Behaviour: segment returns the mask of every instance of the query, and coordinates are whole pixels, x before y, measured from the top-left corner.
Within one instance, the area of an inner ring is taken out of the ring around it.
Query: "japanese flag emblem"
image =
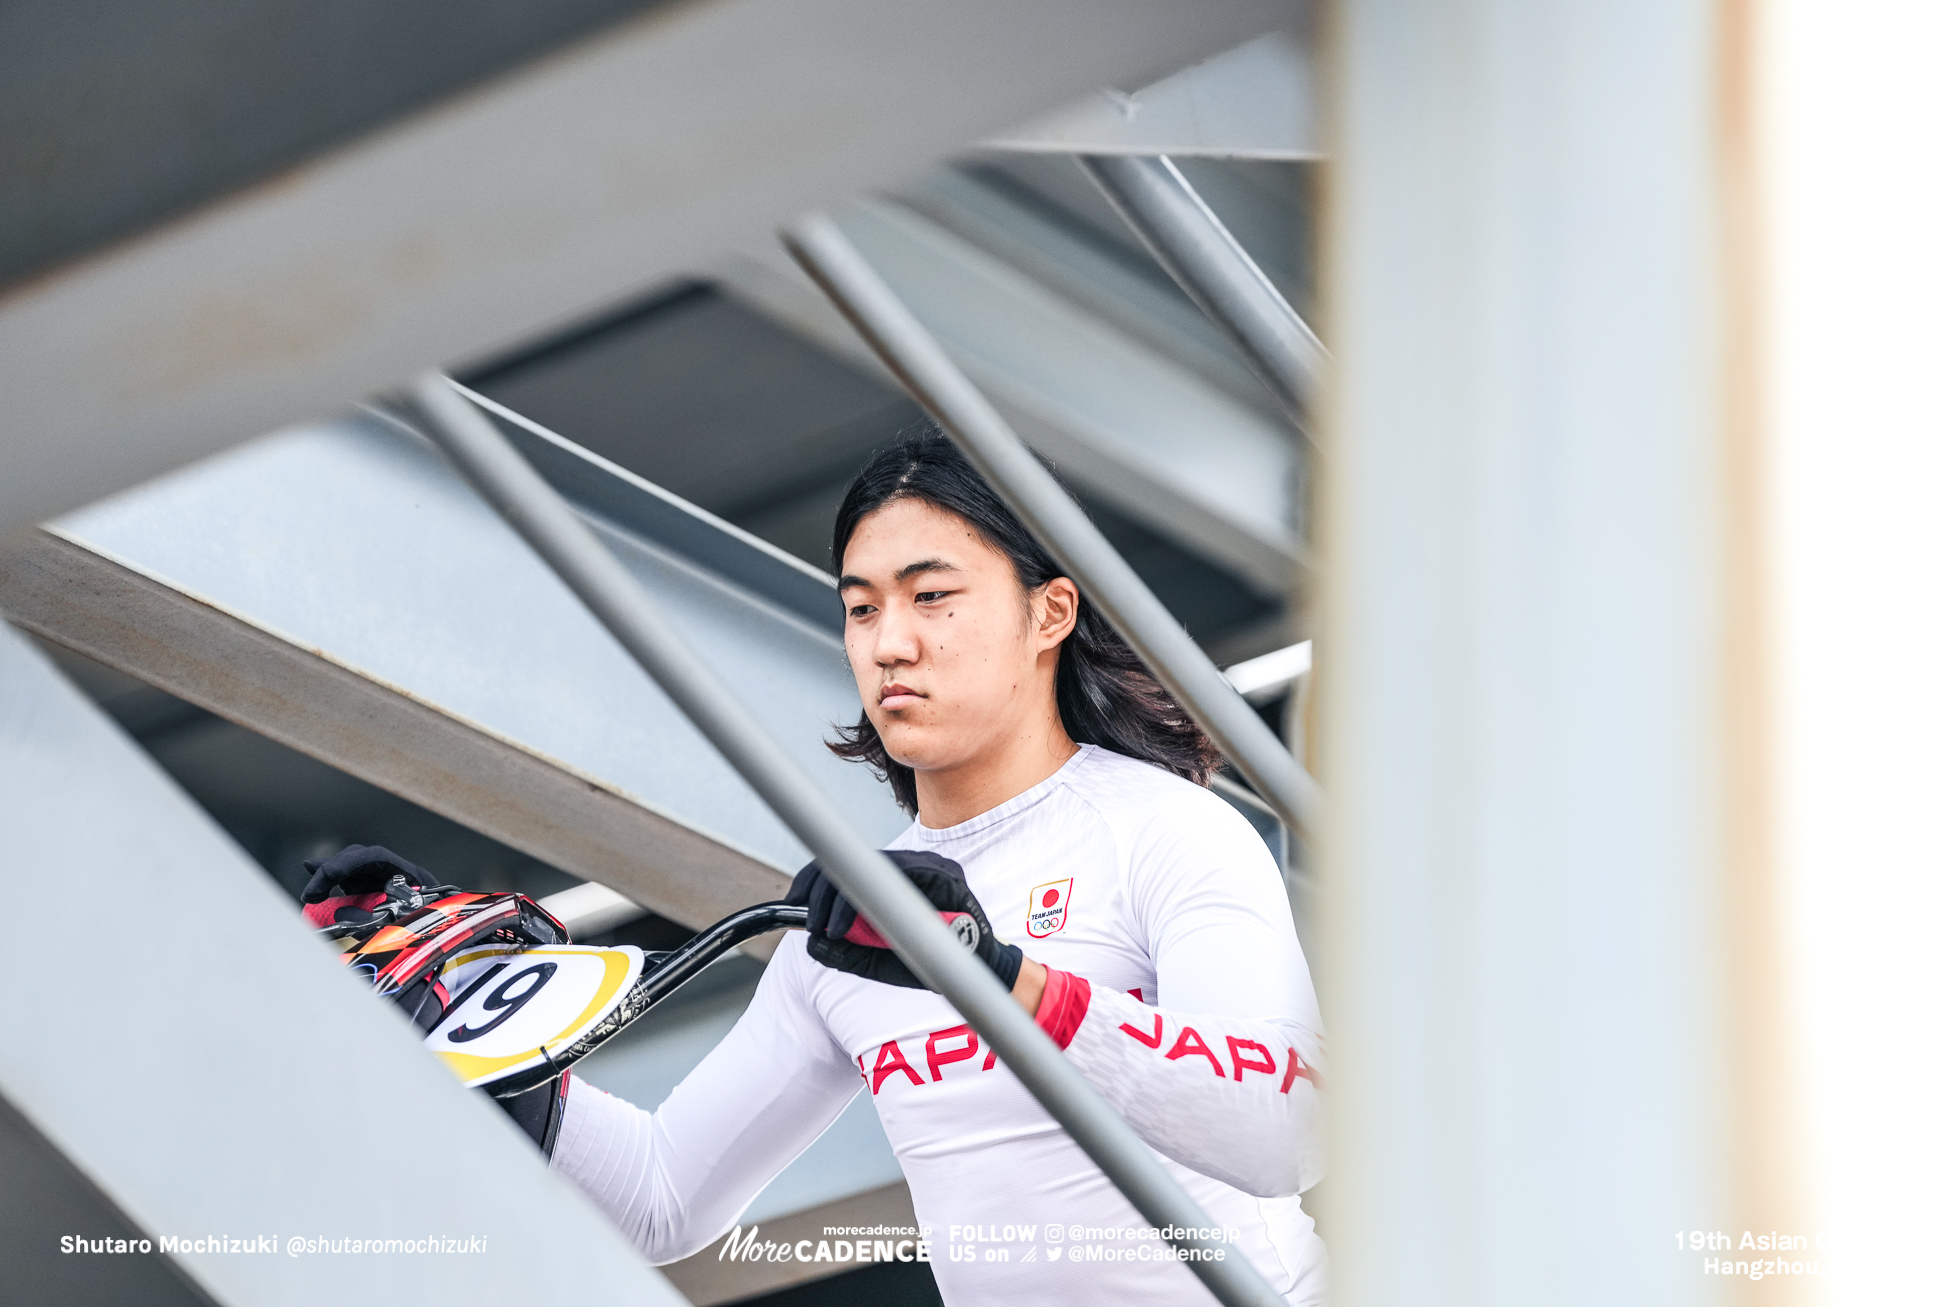
[[[1074,878],[1039,884],[1031,890],[1026,932],[1033,938],[1042,938],[1055,933],[1065,927]]]

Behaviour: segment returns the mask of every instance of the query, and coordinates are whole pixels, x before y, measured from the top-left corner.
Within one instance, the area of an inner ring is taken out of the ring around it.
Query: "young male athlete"
[[[1212,746],[953,446],[938,434],[898,444],[869,463],[845,498],[834,533],[848,653],[865,713],[834,750],[875,767],[918,820],[891,845],[893,860],[942,908],[964,907],[984,922],[978,954],[1270,1281],[1293,1303],[1321,1301],[1324,1251],[1298,1198],[1318,1177],[1319,1014],[1276,866],[1250,825],[1202,785],[1219,763]],[[937,994],[921,986],[813,864],[796,878],[790,900],[811,905],[810,933],[777,949],[742,1020],[652,1114],[570,1078],[550,1165],[579,1183],[657,1264],[690,1255],[723,1234],[760,1190],[827,1128],[859,1090],[869,1091],[904,1171],[920,1222],[938,1233],[932,1270],[952,1304],[1198,1304],[1212,1299],[1097,1168]],[[948,1260],[943,1232],[964,1225],[1033,1227],[1037,1238],[1002,1262]]]

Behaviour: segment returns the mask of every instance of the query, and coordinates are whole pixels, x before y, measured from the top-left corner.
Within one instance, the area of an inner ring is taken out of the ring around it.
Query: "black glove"
[[[823,965],[883,983],[921,989],[930,988],[907,967],[827,876],[815,860],[798,873],[784,902],[808,907],[809,955]],[[942,914],[953,914],[948,921],[956,938],[992,970],[1011,991],[1018,976],[1023,956],[1020,948],[998,942],[958,863],[929,851],[887,850],[886,855]]]
[[[303,866],[312,875],[302,893],[302,902],[314,905],[336,895],[359,895],[385,891],[394,875],[402,875],[406,888],[413,889],[433,887],[439,882],[432,874],[400,857],[384,847],[350,845],[328,859],[304,861]]]
[[[567,1070],[552,1080],[511,1098],[491,1098],[523,1132],[538,1144],[547,1160],[551,1157],[563,1117],[571,1072]]]

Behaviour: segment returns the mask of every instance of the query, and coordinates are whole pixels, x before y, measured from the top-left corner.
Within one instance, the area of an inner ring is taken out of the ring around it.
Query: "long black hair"
[[[1075,627],[1059,647],[1055,685],[1062,726],[1074,742],[1093,744],[1158,766],[1198,784],[1206,784],[1224,761],[1217,748],[1085,596],[1079,604]],[[1030,591],[1066,573],[936,425],[929,423],[876,456],[859,473],[840,505],[832,537],[832,564],[841,572],[844,551],[861,520],[898,499],[913,498],[961,517],[1010,561],[1024,590]],[[838,757],[868,764],[909,813],[918,813],[917,783],[912,769],[891,759],[867,713],[827,744]]]

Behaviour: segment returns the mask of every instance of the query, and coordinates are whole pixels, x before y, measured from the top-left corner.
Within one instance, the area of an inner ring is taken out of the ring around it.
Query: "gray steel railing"
[[[1317,785],[1114,548],[830,218],[815,213],[798,221],[783,234],[787,248],[911,393],[926,408],[1164,684],[1295,833],[1307,837],[1320,801]]]
[[[1211,1227],[1211,1219],[983,965],[956,943],[924,896],[860,836],[669,624],[628,571],[479,410],[444,376],[430,372],[413,383],[413,397],[429,422],[428,434],[810,849],[851,900],[892,943],[900,957],[952,1004],[1153,1227],[1173,1230],[1172,1245],[1208,1255],[1187,1263],[1219,1300],[1234,1307],[1279,1307],[1282,1299],[1239,1250],[1231,1244],[1197,1238],[1192,1232]]]

